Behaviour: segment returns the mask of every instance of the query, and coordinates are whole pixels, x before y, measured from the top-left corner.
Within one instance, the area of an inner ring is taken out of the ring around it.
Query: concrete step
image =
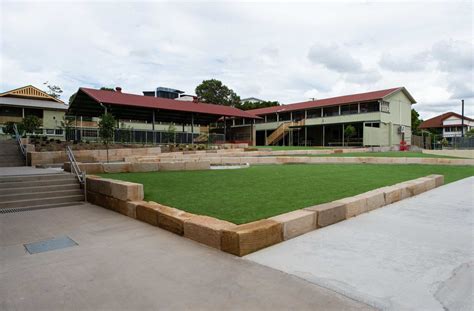
[[[0,189],[11,188],[33,187],[36,187],[50,185],[61,185],[66,183],[70,183],[70,182],[75,179],[71,178],[57,178],[59,179],[51,180],[38,180],[19,182],[4,182],[0,183]]]
[[[32,200],[27,199],[23,200],[8,201],[6,202],[0,202],[0,209],[13,208],[27,207],[38,206],[49,206],[55,204],[75,202],[79,202],[84,201],[84,195],[73,195],[54,197],[44,198],[40,198]]]
[[[50,198],[67,196],[78,195],[82,195],[83,192],[77,185],[76,189],[59,190],[53,191],[34,192],[26,193],[18,193],[12,192],[9,194],[0,195],[0,207],[3,203],[7,202],[21,200],[35,200],[45,198]]]
[[[75,206],[79,206],[84,204],[83,202],[79,202],[73,201],[71,202],[60,203],[54,204],[48,204],[44,205],[30,206],[14,208],[6,208],[0,209],[0,214],[6,214],[10,213],[23,212],[35,210],[53,208],[64,207]]]
[[[0,153],[0,163],[7,163],[11,161],[20,161],[25,162],[25,158],[19,153],[16,154],[10,155],[1,155]]]
[[[26,162],[24,160],[22,161],[16,161],[4,162],[0,163],[0,167],[19,167],[26,166]]]
[[[14,193],[21,194],[41,192],[68,190],[78,189],[79,187],[77,180],[72,180],[65,183],[58,185],[48,185],[28,187],[5,188],[0,188],[0,196]]]
[[[12,147],[1,146],[0,144],[0,156],[9,155],[20,155],[21,153],[20,149],[16,146],[10,146]]]
[[[13,139],[8,139],[6,140],[0,140],[0,145],[16,145],[17,143],[17,141]]]
[[[44,181],[62,179],[76,179],[75,175],[66,173],[58,172],[59,173],[47,174],[25,175],[6,176],[0,177],[0,183],[11,182],[16,182],[37,181]]]

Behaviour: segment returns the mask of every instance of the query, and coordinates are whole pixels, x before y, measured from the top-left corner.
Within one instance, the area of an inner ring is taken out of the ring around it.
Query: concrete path
[[[0,214],[0,310],[227,310],[366,310],[370,307],[296,277],[210,248],[160,229],[99,207],[87,204],[80,206],[40,210],[10,214]],[[77,246],[31,255],[25,252],[24,244],[66,235],[77,242]]]
[[[249,255],[245,259],[283,271],[379,308],[391,310],[474,310],[474,293],[473,289],[474,271],[474,176],[439,188],[357,217],[310,233]]]

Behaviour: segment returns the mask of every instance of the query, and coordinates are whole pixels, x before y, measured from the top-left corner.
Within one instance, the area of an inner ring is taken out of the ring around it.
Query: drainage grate
[[[29,253],[32,254],[45,252],[75,246],[79,245],[67,236],[62,236],[57,238],[26,244],[23,245]]]
[[[72,206],[81,205],[84,203],[80,202],[75,202],[71,203],[65,203],[53,205],[48,205],[34,206],[28,207],[8,208],[4,208],[0,209],[0,214],[4,214],[22,212],[37,210],[54,208],[61,207],[65,207]]]

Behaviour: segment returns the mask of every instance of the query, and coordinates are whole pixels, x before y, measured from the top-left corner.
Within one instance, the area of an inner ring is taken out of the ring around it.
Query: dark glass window
[[[307,118],[320,118],[321,116],[321,108],[315,108],[317,109],[313,109],[307,110]]]
[[[339,106],[335,106],[333,107],[327,107],[323,108],[323,114],[325,117],[334,116],[340,115],[339,114]]]
[[[377,102],[368,102],[366,103],[361,103],[360,106],[360,111],[361,113],[378,112],[379,110],[379,103]]]
[[[41,109],[39,109],[25,108],[25,116],[35,116],[42,119],[43,117],[43,110]]]
[[[290,114],[289,112],[287,113],[280,113],[279,116],[279,121],[289,121],[290,119]]]
[[[292,117],[294,121],[299,121],[305,118],[305,112],[303,111],[296,111],[292,112]]]
[[[357,114],[358,112],[358,105],[356,104],[348,104],[350,105],[345,105],[341,106],[341,113],[342,115]]]
[[[268,114],[270,115],[266,115],[267,120],[267,124],[269,122],[276,122],[277,120],[277,115],[275,114]]]
[[[14,107],[0,107],[0,116],[18,117],[22,117],[22,108]]]

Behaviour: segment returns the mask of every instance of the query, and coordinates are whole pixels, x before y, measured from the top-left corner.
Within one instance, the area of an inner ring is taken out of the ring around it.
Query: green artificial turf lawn
[[[329,156],[330,157],[410,157],[410,158],[414,157],[419,158],[417,157],[424,158],[454,158],[461,159],[458,157],[439,155],[427,154],[420,152],[409,152],[391,151],[386,152],[365,152],[343,153],[326,154],[310,155],[300,155],[303,156],[320,156],[325,157]]]
[[[105,177],[140,183],[144,184],[145,200],[157,202],[196,214],[207,215],[239,224],[245,223],[273,216],[294,210],[351,196],[384,186],[432,174],[441,174],[445,176],[445,184],[474,175],[474,167],[461,166],[411,165],[331,164],[303,165],[281,165],[253,166],[245,169],[165,172],[135,173],[101,174]]]

